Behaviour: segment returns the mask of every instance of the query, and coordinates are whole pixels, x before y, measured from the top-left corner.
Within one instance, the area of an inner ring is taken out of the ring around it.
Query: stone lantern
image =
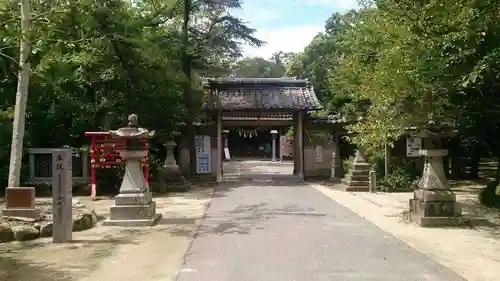
[[[270,133],[272,137],[272,161],[275,162],[277,161],[276,156],[276,140],[278,135],[278,131],[276,130],[271,130]]]
[[[175,147],[177,146],[176,142],[172,140],[165,142],[164,146],[166,149],[166,156],[165,161],[163,167],[166,168],[172,169],[179,170],[179,166],[178,166],[173,152]]]
[[[463,220],[461,206],[456,200],[456,196],[450,189],[443,167],[443,158],[448,154],[448,150],[443,147],[443,140],[453,137],[457,135],[457,131],[451,129],[443,126],[438,126],[431,122],[426,128],[416,130],[412,135],[423,139],[424,148],[418,153],[426,158],[422,176],[417,184],[418,189],[414,191],[414,198],[409,200],[409,210],[404,213],[405,218],[416,223],[421,226],[425,227],[438,226],[453,226],[462,224]]]
[[[141,138],[152,136],[154,133],[138,126],[138,120],[137,115],[133,114],[128,117],[128,126],[114,131],[110,131],[111,136],[123,140],[125,144],[124,150],[120,151],[120,155],[125,164],[125,171],[119,193],[115,198],[115,205],[110,207],[110,218],[103,222],[104,225],[123,226],[152,226],[160,219],[161,215],[156,213],[156,204],[152,199],[152,195],[145,180],[142,168],[142,159],[148,155],[148,151],[143,149],[141,142]]]
[[[166,149],[166,156],[165,161],[163,167],[162,176],[162,180],[165,190],[177,192],[181,192],[189,190],[190,185],[185,179],[176,161],[174,154],[174,149],[177,145],[175,141],[171,140],[165,143],[164,146]]]

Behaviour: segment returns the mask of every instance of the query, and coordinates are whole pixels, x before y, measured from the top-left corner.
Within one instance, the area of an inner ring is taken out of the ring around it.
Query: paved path
[[[304,184],[286,179],[282,174],[293,169],[291,163],[280,165],[268,162],[256,161],[230,162],[225,174],[228,180],[218,187],[204,220],[188,253],[184,267],[178,277],[178,281],[296,281],[342,280],[419,281],[429,280],[442,281],[456,281],[464,279],[398,240],[339,204]]]

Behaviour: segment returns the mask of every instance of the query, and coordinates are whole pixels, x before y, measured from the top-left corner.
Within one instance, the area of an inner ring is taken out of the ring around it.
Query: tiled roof
[[[259,120],[270,121],[270,120],[274,121],[276,120],[291,121],[294,119],[292,114],[280,113],[276,113],[274,114],[268,114],[264,116],[256,116],[252,115],[246,116],[223,116],[222,119],[224,121],[231,121],[240,120],[251,121],[255,120],[255,121]],[[324,116],[318,117],[320,116],[307,116],[304,118],[314,124],[320,124],[318,123],[327,124],[341,124],[346,122],[346,118],[343,117],[339,114],[329,114],[331,115]]]
[[[346,123],[347,121],[347,119],[339,114],[329,114],[331,115],[323,116],[309,117],[312,123],[324,123],[331,124],[342,123]]]
[[[268,109],[303,110],[315,110],[323,108],[317,98],[312,86],[305,80],[286,79],[278,78],[261,78],[257,79],[251,78],[236,78],[234,79],[207,79],[207,86],[209,90],[208,99],[206,105],[207,109],[237,110]]]

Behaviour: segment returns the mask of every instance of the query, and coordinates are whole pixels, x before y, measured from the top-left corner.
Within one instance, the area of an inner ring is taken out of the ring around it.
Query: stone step
[[[340,181],[345,185],[352,186],[364,186],[368,187],[369,183],[369,181],[365,181],[351,180],[345,178]]]
[[[364,172],[370,172],[368,171],[372,170],[372,166],[370,165],[353,165],[350,170]]]
[[[371,169],[352,169],[348,171],[350,172],[348,173],[357,174],[364,174],[368,175]]]
[[[346,178],[348,180],[363,181],[367,181],[369,180],[369,176],[368,175],[358,174],[353,174],[347,173],[344,178]]]
[[[367,192],[369,191],[369,187],[365,186],[346,186],[344,190],[347,191],[354,191],[363,192]]]

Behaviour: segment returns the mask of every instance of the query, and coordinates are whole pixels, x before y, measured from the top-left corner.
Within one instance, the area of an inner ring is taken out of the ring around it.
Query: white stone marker
[[[53,243],[65,243],[72,240],[72,229],[73,225],[72,220],[72,151],[69,147],[68,149],[54,149],[52,155],[52,184],[53,206]]]
[[[374,192],[376,192],[376,186],[377,188],[376,181],[376,172],[372,170],[372,171],[369,172],[369,191],[373,193]]]
[[[270,133],[272,137],[272,159],[271,161],[275,162],[277,161],[276,156],[276,142],[277,136],[279,132],[276,130],[271,130]]]

